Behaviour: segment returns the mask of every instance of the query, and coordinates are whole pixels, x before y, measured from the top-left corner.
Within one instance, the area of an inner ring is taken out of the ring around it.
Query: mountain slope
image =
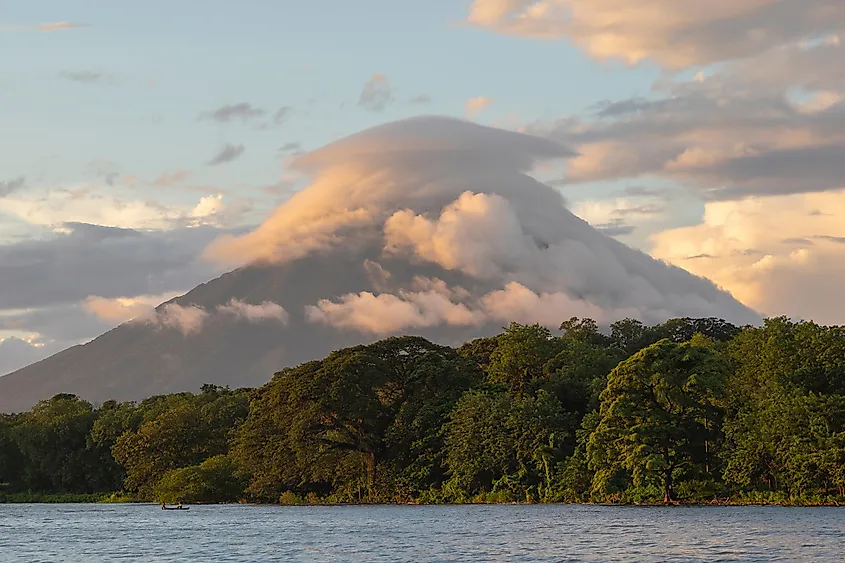
[[[264,383],[278,369],[323,356],[335,349],[393,334],[414,333],[448,345],[495,332],[511,321],[555,326],[571,316],[590,317],[603,324],[629,316],[654,324],[672,317],[720,317],[737,324],[755,323],[760,317],[708,281],[652,258],[601,233],[567,210],[562,194],[528,174],[539,160],[566,158],[571,153],[549,140],[447,118],[423,117],[390,123],[361,132],[299,157],[293,165],[314,178],[313,183],[276,209],[263,224],[241,237],[223,236],[206,248],[203,258],[236,264],[250,263],[157,308],[156,314],[123,325],[94,340],[0,378],[0,411],[21,410],[57,392],[73,392],[91,400],[138,399],[153,394],[196,389],[204,382],[247,387]]]
[[[286,326],[272,320],[253,323],[221,315],[210,314],[199,333],[183,335],[177,328],[155,326],[141,322],[126,323],[83,345],[74,347],[0,378],[0,412],[15,412],[27,409],[39,400],[61,392],[73,392],[95,402],[111,399],[135,400],[156,394],[198,389],[205,382],[237,387],[261,385],[281,368],[324,356],[332,350],[377,339],[377,335],[338,329],[305,321],[303,307],[290,309],[290,318]],[[367,258],[336,252],[316,254],[285,265],[254,266],[239,269],[199,286],[187,294],[171,301],[184,307],[196,305],[210,312],[236,298],[244,302],[313,303],[327,296],[343,295],[351,288],[375,291],[367,269]],[[414,332],[444,343],[457,343],[476,334],[491,333],[500,325],[483,327],[423,329]],[[430,266],[414,268],[415,274],[427,274],[457,281],[464,277]],[[411,284],[412,279],[395,278],[397,285]],[[389,269],[392,263],[382,261]]]

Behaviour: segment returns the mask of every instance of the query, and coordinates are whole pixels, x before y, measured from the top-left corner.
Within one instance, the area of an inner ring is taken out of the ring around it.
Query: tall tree
[[[90,403],[70,394],[59,394],[48,400],[41,401],[30,411],[24,414],[13,429],[13,436],[25,460],[24,482],[31,490],[63,492],[95,492],[111,490],[115,484],[108,450],[90,442],[89,435],[96,418],[96,412]]]
[[[491,382],[507,385],[513,394],[522,394],[529,383],[546,379],[544,365],[560,351],[560,341],[552,336],[548,329],[540,325],[524,325],[512,323],[498,339],[498,346],[491,355],[488,373]]]
[[[605,491],[619,471],[630,472],[636,486],[645,485],[657,476],[662,486],[664,503],[674,500],[673,482],[677,473],[684,470],[705,469],[708,442],[712,442],[722,414],[720,404],[728,371],[726,362],[710,349],[688,343],[678,344],[666,339],[648,347],[622,363],[610,373],[607,387],[601,394],[600,423],[590,437],[588,448],[591,468],[595,471],[594,486],[597,491]]]

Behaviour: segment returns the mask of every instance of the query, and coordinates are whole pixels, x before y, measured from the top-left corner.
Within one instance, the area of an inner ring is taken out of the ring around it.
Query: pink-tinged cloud
[[[786,43],[812,39],[841,30],[845,25],[845,4],[838,0],[657,0],[642,3],[616,0],[474,0],[470,5],[467,20],[469,24],[503,34],[540,39],[567,39],[597,59],[620,59],[633,64],[648,58],[674,69],[755,55]]]
[[[594,312],[603,319],[624,311],[649,322],[676,316],[718,316],[738,322],[756,322],[758,316],[709,282],[661,262],[610,239],[568,211],[559,192],[537,181],[529,173],[538,161],[569,157],[569,151],[549,140],[452,119],[430,117],[392,122],[341,140],[297,158],[293,165],[302,173],[315,175],[313,183],[275,210],[268,220],[246,236],[221,238],[206,250],[205,257],[235,264],[247,262],[292,263],[307,256],[330,251],[376,258],[379,252],[394,263],[405,263],[404,271],[428,264],[474,279],[473,299],[455,299],[445,293],[402,287],[377,294],[359,289],[310,304],[310,319],[382,334],[398,326],[433,327],[449,315],[452,323],[477,322],[481,311],[486,319],[493,318],[477,301],[492,289],[524,287],[539,297],[536,303],[525,298],[512,301],[536,312],[546,306]],[[370,270],[384,287],[396,283]]]
[[[208,313],[201,307],[194,305],[183,306],[176,303],[168,303],[148,314],[135,318],[132,322],[142,323],[153,326],[160,329],[174,329],[179,331],[185,336],[189,336],[197,333],[201,331],[205,322],[208,318]]]

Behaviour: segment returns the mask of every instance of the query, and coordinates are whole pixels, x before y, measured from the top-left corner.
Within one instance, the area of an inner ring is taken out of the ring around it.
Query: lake
[[[67,505],[0,505],[0,561],[41,562],[118,561],[172,561],[258,562],[263,561],[308,562],[421,561],[466,562],[497,561],[521,562],[632,561],[643,562],[790,561],[842,561],[845,536],[845,510],[834,508],[730,507],[617,507],[576,505],[357,506],[308,507],[228,505],[191,507],[189,511],[162,511],[155,505]]]

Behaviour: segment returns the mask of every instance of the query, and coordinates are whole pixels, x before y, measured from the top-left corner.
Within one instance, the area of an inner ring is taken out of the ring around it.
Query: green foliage
[[[505,393],[470,392],[465,395],[458,404],[448,426],[445,443],[447,451],[445,462],[450,478],[446,487],[456,499],[467,499],[477,494],[507,490],[517,498],[523,498],[532,490],[550,486],[550,467],[556,463],[558,454],[556,444],[562,431],[561,423],[566,419],[557,399],[542,390],[537,397],[513,397]]]
[[[241,498],[244,488],[243,480],[237,475],[235,465],[224,455],[218,455],[207,459],[198,465],[173,470],[165,474],[159,482],[154,486],[154,497],[157,502],[170,503],[196,503],[235,502]]]
[[[20,477],[19,489],[51,491],[60,493],[71,492],[92,492],[112,489],[120,484],[113,479],[114,464],[106,449],[96,445],[88,438],[97,415],[91,404],[73,395],[59,394],[48,400],[41,401],[30,411],[21,416],[12,428],[12,436],[23,459],[23,467]]]
[[[643,488],[656,485],[662,487],[664,503],[674,499],[673,485],[676,478],[685,475],[699,475],[708,473],[708,446],[716,439],[721,415],[720,403],[728,373],[727,364],[710,350],[690,343],[677,344],[665,339],[644,349],[622,363],[610,373],[607,387],[601,394],[601,421],[591,436],[587,447],[590,466],[595,472],[593,490],[600,495],[616,492],[630,480],[634,487]]]
[[[490,356],[490,362],[487,370],[490,382],[507,385],[513,394],[521,394],[529,383],[546,379],[543,366],[558,353],[560,346],[559,340],[552,337],[548,329],[539,325],[521,325],[517,323],[512,323],[498,339],[498,345]]]
[[[173,470],[200,464],[207,458],[227,453],[231,431],[245,419],[248,413],[247,392],[215,388],[197,395],[181,394],[175,399],[167,400],[167,410],[160,409],[162,400],[140,405],[140,420],[144,420],[136,430],[128,429],[116,439],[112,448],[113,457],[125,470],[124,488],[129,492],[147,498],[153,493],[153,488],[166,473]]]
[[[411,335],[339,350],[325,358],[280,371],[262,388],[233,390],[205,384],[199,394],[181,393],[151,397],[137,404],[109,401],[97,408],[73,395],[58,395],[19,415],[0,415],[0,502],[124,502],[158,500],[174,503],[251,501],[286,504],[353,502],[607,502],[650,503],[667,501],[778,504],[845,504],[845,329],[771,318],[761,327],[738,328],[719,319],[673,319],[653,327],[625,318],[604,331],[592,320],[573,317],[561,323],[559,335],[539,325],[511,324],[501,335],[473,340],[454,350]]]
[[[233,458],[251,481],[246,493],[255,500],[276,500],[286,490],[302,494],[310,491],[323,494],[333,491],[340,500],[359,500],[393,496],[394,489],[423,490],[442,481],[442,428],[454,405],[463,392],[481,380],[478,366],[449,348],[435,345],[419,337],[400,337],[335,352],[325,359],[282,371],[253,398],[249,418],[238,433],[232,449]]]

